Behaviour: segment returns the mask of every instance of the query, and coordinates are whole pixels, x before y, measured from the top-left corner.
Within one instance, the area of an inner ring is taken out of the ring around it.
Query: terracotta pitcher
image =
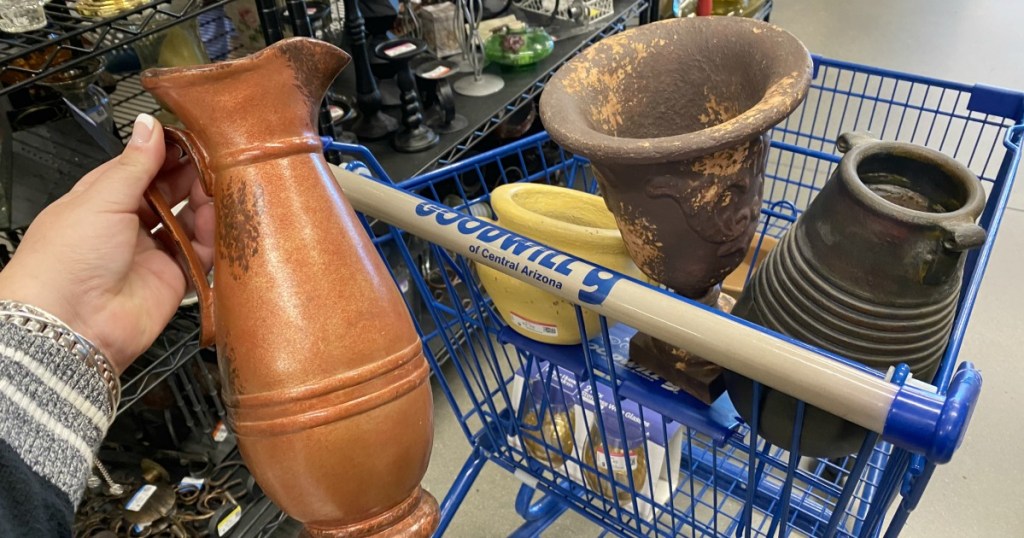
[[[600,41],[561,67],[546,87],[540,102],[541,119],[553,139],[567,149],[591,160],[605,201],[615,218],[631,257],[646,275],[682,295],[727,311],[732,298],[720,297],[719,283],[743,261],[758,222],[763,179],[769,148],[768,131],[801,104],[810,85],[811,59],[805,47],[791,34],[767,23],[735,17],[699,17],[668,20],[640,26]],[[630,360],[641,363],[701,399],[711,401],[724,390],[717,365],[642,334],[630,340]]]
[[[296,38],[282,41],[247,58],[213,65],[145,71],[142,85],[183,121],[188,131],[166,130],[168,137],[186,149],[197,165],[204,190],[214,198],[216,217],[214,288],[206,286],[197,258],[162,197],[152,187],[146,195],[188,260],[188,273],[200,295],[203,346],[216,342],[225,401],[242,456],[266,494],[290,516],[302,522],[311,536],[427,536],[437,524],[437,502],[418,486],[428,464],[432,440],[432,399],[421,344],[400,294],[324,161],[313,117],[325,91],[350,58],[338,48],[313,39]]]

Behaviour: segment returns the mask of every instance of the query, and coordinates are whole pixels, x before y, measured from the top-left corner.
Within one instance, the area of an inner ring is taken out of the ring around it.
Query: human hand
[[[66,194],[42,211],[31,224],[8,266],[0,274],[0,299],[16,300],[46,310],[99,347],[119,373],[148,348],[173,316],[186,290],[186,279],[174,255],[165,251],[149,232],[160,222],[143,201],[143,193],[156,177],[156,184],[172,206],[188,197],[188,203],[177,216],[192,239],[192,244],[207,270],[212,262],[214,225],[213,205],[200,186],[194,166],[177,158],[178,150],[166,151],[162,127],[153,117],[143,114],[136,120],[132,136],[123,153],[87,174]]]

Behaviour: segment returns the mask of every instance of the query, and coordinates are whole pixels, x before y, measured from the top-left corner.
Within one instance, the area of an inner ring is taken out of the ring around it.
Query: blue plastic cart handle
[[[883,433],[883,438],[900,447],[923,454],[936,463],[947,463],[962,441],[980,393],[982,384],[982,376],[971,362],[962,363],[951,380],[946,396],[932,395],[906,385],[897,394],[890,408]]]

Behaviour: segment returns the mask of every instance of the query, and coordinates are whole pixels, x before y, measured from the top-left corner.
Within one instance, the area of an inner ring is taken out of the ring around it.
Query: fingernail
[[[155,118],[148,114],[143,113],[138,116],[134,123],[131,139],[131,143],[140,144],[145,144],[149,142],[152,136],[155,125]]]

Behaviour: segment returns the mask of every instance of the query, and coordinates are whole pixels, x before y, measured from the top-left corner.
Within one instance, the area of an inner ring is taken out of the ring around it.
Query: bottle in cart
[[[574,433],[575,429],[575,398],[559,389],[557,381],[554,386],[543,380],[543,375],[532,380],[528,387],[524,405],[526,405],[520,427],[524,447],[529,455],[541,462],[555,468],[564,464],[566,454],[572,454],[575,447]]]
[[[604,497],[623,503],[629,502],[632,497],[632,491],[642,489],[647,479],[647,457],[644,437],[639,424],[630,421],[611,412],[606,412],[601,415],[601,424],[604,430],[603,438],[597,419],[591,426],[583,457],[585,465],[583,473],[588,487],[601,493]]]

